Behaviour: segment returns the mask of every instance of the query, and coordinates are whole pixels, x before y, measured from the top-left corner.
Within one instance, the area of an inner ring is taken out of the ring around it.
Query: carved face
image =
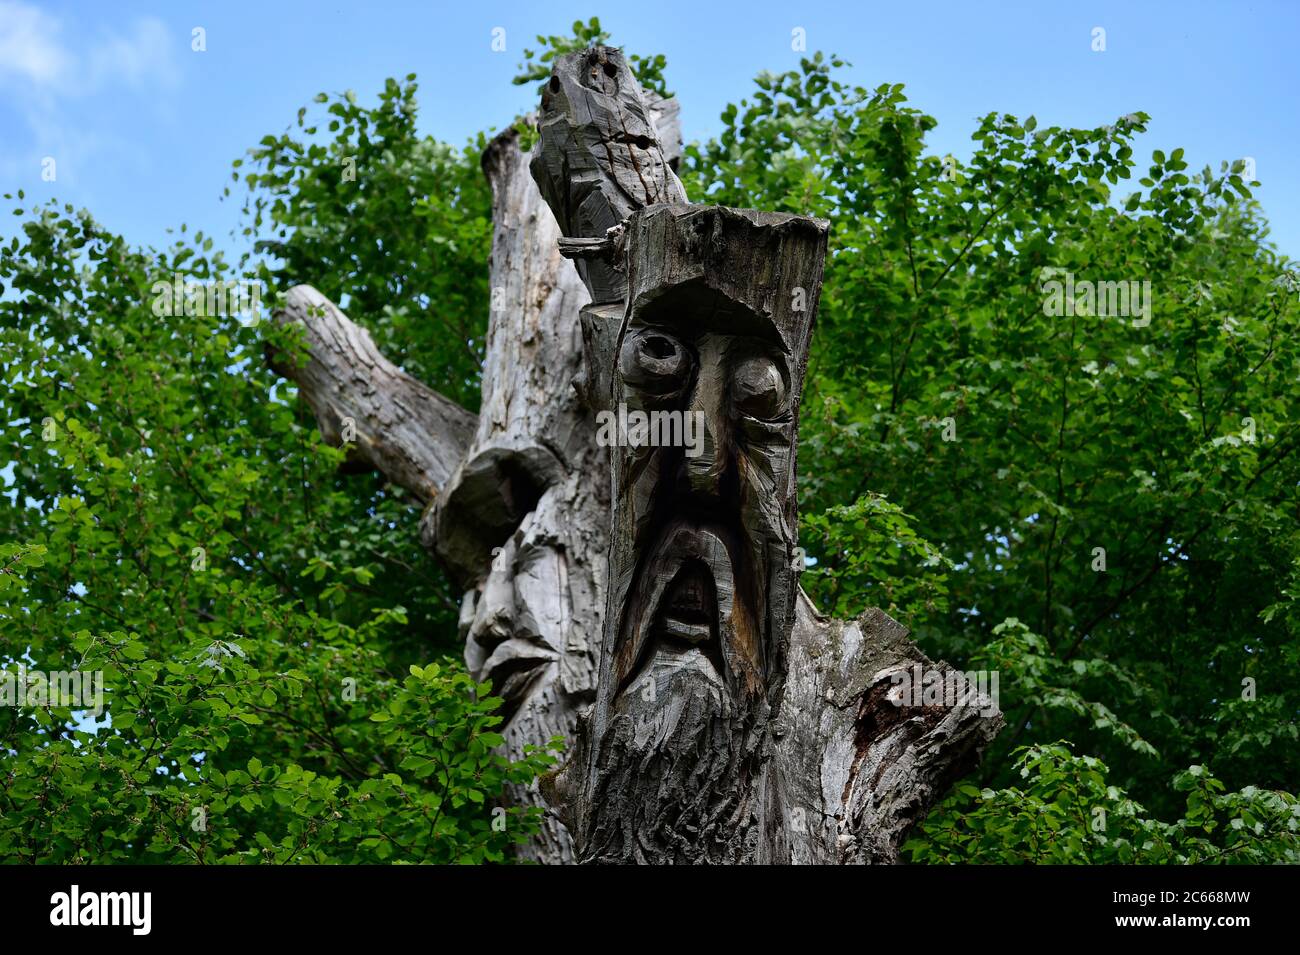
[[[542,529],[535,510],[496,552],[491,570],[480,591],[467,592],[463,623],[467,623],[466,661],[476,679],[492,681],[495,693],[504,699],[506,723],[526,698],[531,687],[561,658],[564,646],[564,622],[560,604],[555,598],[561,576],[561,555]]]
[[[493,556],[491,569],[480,588],[467,592],[462,610],[467,665],[476,680],[492,682],[494,694],[502,697],[505,732],[509,736],[519,725],[522,743],[538,743],[549,737],[534,738],[539,719],[548,733],[571,733],[572,711],[593,694],[595,683],[593,654],[584,631],[590,629],[598,588],[587,566],[595,562],[584,551],[587,543],[571,539],[574,482],[565,480],[548,489]]]
[[[615,693],[634,692],[642,676],[662,667],[687,667],[714,677],[733,699],[760,697],[793,587],[792,446],[795,426],[789,357],[772,323],[701,286],[682,288],[636,311],[627,321],[617,355],[614,396],[630,421],[647,424],[640,435],[631,427],[615,453],[616,527],[630,529],[633,547],[614,549],[610,578],[623,587],[613,661]]]
[[[593,708],[576,832],[582,860],[627,862],[649,858],[733,863],[753,859],[764,815],[764,778],[770,716],[783,690],[784,661],[797,589],[793,564],[796,540],[795,453],[797,406],[820,282],[826,224],[786,215],[700,206],[655,206],[629,217],[619,242],[625,242],[628,298],[618,317],[594,309],[583,324],[589,387],[622,422],[611,455],[612,513],[607,604],[597,699]]]
[[[506,740],[501,752],[511,759],[521,759],[531,746],[542,745],[556,736],[574,740],[580,712],[596,694],[595,660],[601,617],[602,571],[606,541],[600,521],[609,510],[605,494],[593,495],[589,474],[564,476],[547,488],[495,551],[488,574],[475,588],[466,592],[461,608],[461,632],[465,639],[465,661],[475,681],[492,683],[493,694],[503,698],[501,732]],[[557,820],[547,818],[537,837],[517,850],[521,858],[553,862],[572,861],[571,838]],[[509,801],[532,806],[540,799],[528,786],[506,786]],[[608,477],[594,485],[603,492]]]

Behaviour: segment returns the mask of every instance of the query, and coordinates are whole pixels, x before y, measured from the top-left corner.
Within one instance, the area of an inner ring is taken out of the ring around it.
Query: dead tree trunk
[[[513,130],[496,138],[483,157],[494,198],[493,299],[479,420],[391,368],[363,333],[312,289],[293,289],[280,319],[306,325],[311,359],[282,371],[297,382],[327,438],[338,441],[346,417],[357,434],[355,454],[426,501],[421,538],[466,590],[461,619],[467,666],[505,698],[507,753],[563,735],[571,756],[543,785],[553,813],[525,856],[544,862],[893,862],[908,830],[977,759],[1002,723],[994,704],[965,684],[955,705],[923,705],[898,693],[899,675],[933,668],[897,624],[879,610],[849,622],[823,619],[799,589],[795,473],[798,403],[819,294],[828,223],[803,217],[689,204],[673,170],[679,151],[675,104],[642,92],[617,49],[598,48],[561,57],[543,96],[538,146],[523,154]],[[539,802],[536,790],[508,793],[516,801]]]

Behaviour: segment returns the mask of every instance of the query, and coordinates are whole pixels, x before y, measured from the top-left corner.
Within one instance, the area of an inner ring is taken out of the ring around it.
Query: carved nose
[[[679,479],[681,490],[697,500],[713,503],[721,498],[722,482],[727,463],[727,443],[720,409],[710,406],[706,399],[697,394],[690,403],[686,413],[688,417],[683,423],[685,440]]]
[[[512,537],[493,559],[492,571],[485,582],[483,591],[477,603],[469,632],[470,637],[483,647],[490,649],[513,635],[516,610],[515,593],[512,576],[508,572],[513,569],[517,548],[516,542]]]

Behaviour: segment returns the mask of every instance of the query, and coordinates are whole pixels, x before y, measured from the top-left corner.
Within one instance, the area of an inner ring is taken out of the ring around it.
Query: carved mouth
[[[720,679],[726,677],[724,639],[732,613],[734,599],[732,560],[720,529],[679,524],[658,543],[630,592],[616,664],[621,693],[661,655],[702,654]]]
[[[528,639],[515,637],[501,642],[481,664],[476,678],[492,683],[493,695],[501,697],[503,701],[500,713],[503,717],[503,725],[508,725],[547,667],[558,661],[558,656],[550,648]]]
[[[717,638],[717,608],[716,589],[709,568],[699,561],[691,560],[683,565],[664,592],[652,625],[652,633],[656,638],[679,640],[694,645],[703,644]]]

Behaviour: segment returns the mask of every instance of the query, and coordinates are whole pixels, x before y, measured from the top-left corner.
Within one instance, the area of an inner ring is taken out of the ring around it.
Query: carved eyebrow
[[[752,323],[741,324],[723,319],[716,312],[705,316],[695,313],[673,314],[662,313],[651,316],[641,316],[629,325],[628,329],[659,330],[694,348],[703,338],[710,336],[731,338],[741,342],[752,343],[744,350],[750,354],[768,357],[781,367],[784,376],[789,352],[786,342],[781,339],[774,326],[755,315]]]
[[[762,348],[752,352],[736,354],[729,363],[737,386],[741,381],[740,373],[744,365],[756,359],[764,359],[776,371],[782,388],[788,387],[788,371],[783,356],[769,354],[768,349]]]
[[[760,421],[774,421],[790,412],[793,397],[788,367],[783,357],[771,355],[762,350],[756,353],[739,355],[730,363],[728,389],[730,400],[744,413]],[[776,381],[765,380],[768,368],[776,372]],[[749,403],[756,401],[760,403],[760,408],[753,408]],[[766,362],[766,366],[757,365],[755,358]]]
[[[765,358],[775,366],[781,377],[783,386],[789,390],[791,373],[789,365],[789,354],[783,341],[778,341],[744,332],[738,332],[702,327],[693,319],[678,319],[671,322],[656,319],[652,322],[638,322],[630,326],[627,333],[640,332],[643,337],[648,333],[656,331],[671,337],[688,348],[698,356],[699,346],[704,339],[710,337],[725,337],[736,341],[735,354],[729,361],[733,365],[750,358]]]
[[[696,280],[675,287],[653,298],[636,303],[631,310],[632,318],[630,324],[665,327],[689,341],[708,333],[754,338],[768,343],[788,356],[790,348],[772,317],[755,311]]]

